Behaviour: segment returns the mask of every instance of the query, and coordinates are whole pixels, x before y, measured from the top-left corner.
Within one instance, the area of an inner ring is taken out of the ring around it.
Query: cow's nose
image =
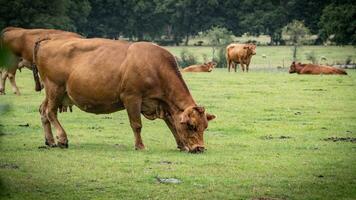
[[[189,152],[191,153],[203,153],[205,150],[206,149],[202,146],[198,146],[196,147]]]

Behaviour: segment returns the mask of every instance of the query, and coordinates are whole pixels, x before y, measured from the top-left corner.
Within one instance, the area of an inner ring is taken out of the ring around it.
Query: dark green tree
[[[321,29],[320,30],[320,35],[323,41],[325,41],[329,39],[337,44],[343,44],[341,45],[351,44],[356,45],[356,4],[347,4],[341,5],[331,4],[324,8],[320,21],[319,25]]]
[[[89,23],[87,19],[89,14],[91,10],[91,6],[89,1],[87,0],[71,0],[69,3],[68,11],[67,12],[68,16],[71,20],[71,23],[74,24],[75,28],[75,31],[81,33],[81,34],[85,34],[85,27],[87,23]]]
[[[0,27],[1,29],[7,26],[15,26],[27,28],[52,28],[65,30],[72,31],[77,31],[77,27],[81,28],[86,22],[86,18],[90,11],[90,5],[88,1],[74,0],[54,0],[50,1],[44,0],[16,0],[12,1],[4,0],[0,0]]]
[[[207,30],[209,28],[214,24],[215,20],[212,20],[214,16],[214,12],[218,7],[220,3],[216,0],[164,0],[163,2],[166,6],[166,14],[169,19],[168,26],[172,28],[173,38],[178,44],[184,38],[184,44],[187,45],[191,35],[194,35],[201,31]]]
[[[126,26],[130,16],[129,17],[128,5],[127,1],[123,0],[90,0],[91,11],[88,17],[88,22],[84,29],[86,33],[89,37],[105,37],[112,38],[117,37],[124,32]]]

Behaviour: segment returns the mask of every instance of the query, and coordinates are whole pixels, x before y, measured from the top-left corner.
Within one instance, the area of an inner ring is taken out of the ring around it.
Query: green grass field
[[[211,122],[205,134],[206,152],[198,155],[179,152],[176,148],[174,139],[164,122],[159,120],[151,121],[144,119],[142,136],[147,149],[143,151],[134,151],[134,139],[125,110],[109,115],[96,115],[85,113],[76,108],[73,113],[63,113],[58,115],[69,136],[69,149],[38,149],[44,141],[38,109],[45,93],[35,93],[31,72],[26,70],[18,74],[18,83],[23,96],[14,96],[7,87],[7,95],[0,97],[0,104],[10,104],[10,110],[0,115],[0,172],[1,184],[0,199],[172,199],[321,199],[356,199],[356,71],[348,70],[349,76],[304,76],[288,73],[284,70],[275,72],[261,71],[252,71],[248,73],[227,73],[225,69],[218,69],[210,73],[183,74],[185,79],[195,99],[199,104],[204,105],[208,112],[217,115],[217,119]],[[155,177],[180,179],[180,184],[159,183]],[[334,137],[335,141],[325,139]]]
[[[299,61],[309,63],[305,55],[313,51],[317,59],[321,64],[338,64],[336,63],[344,64],[346,60],[349,56],[353,63],[356,63],[356,48],[352,46],[302,46],[298,48],[297,56]],[[257,46],[256,51],[256,55],[252,57],[251,68],[274,68],[278,66],[289,68],[292,61],[292,46]],[[198,61],[203,62],[203,54],[206,54],[210,59],[212,54],[212,47],[201,47],[187,46],[189,47],[165,47],[170,51],[176,56],[180,57],[180,52],[185,48],[190,52],[191,52],[197,57]],[[321,61],[321,57],[325,57],[327,60],[325,61]]]

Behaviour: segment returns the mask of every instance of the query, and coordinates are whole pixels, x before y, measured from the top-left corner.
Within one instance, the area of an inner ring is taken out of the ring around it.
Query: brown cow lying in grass
[[[246,72],[250,71],[249,70],[249,66],[251,61],[252,56],[256,54],[256,45],[252,44],[238,44],[234,43],[229,45],[226,48],[226,57],[228,70],[230,73],[231,67],[235,69],[235,73],[237,69],[236,64],[240,64],[243,72],[245,71],[245,64],[246,66]]]
[[[17,59],[13,66],[11,66],[8,68],[4,69],[0,69],[0,95],[6,94],[5,93],[5,87],[6,79],[9,78],[13,91],[15,94],[20,95],[20,92],[17,86],[15,78],[17,70],[19,69],[20,70],[24,67],[25,67],[32,70],[32,68],[31,63],[26,60],[18,58],[15,59]]]
[[[290,67],[289,73],[308,74],[323,74],[330,75],[334,74],[341,75],[347,75],[346,71],[342,69],[329,66],[325,66],[313,64],[304,64],[293,62]]]
[[[203,135],[209,121],[216,117],[206,113],[204,107],[198,106],[191,95],[178,69],[175,58],[166,50],[156,45],[146,42],[132,43],[102,39],[81,39],[73,38],[69,39],[44,40],[36,45],[35,62],[43,81],[46,96],[40,107],[41,120],[45,133],[46,146],[56,146],[51,129],[51,124],[56,128],[58,140],[56,144],[60,147],[68,147],[67,134],[57,119],[57,107],[62,104],[64,100],[74,104],[83,111],[98,114],[110,113],[126,109],[129,117],[130,124],[135,136],[135,149],[145,149],[141,137],[141,114],[151,120],[158,118],[163,119],[173,134],[179,149],[195,153],[204,151],[204,142]]]
[[[15,27],[8,27],[3,29],[1,33],[1,46],[5,46],[16,56],[18,61],[22,60],[22,61],[28,63],[17,63],[12,66],[7,66],[7,69],[2,69],[2,77],[0,89],[0,94],[5,94],[5,85],[4,83],[6,78],[9,78],[10,82],[12,85],[15,93],[19,95],[20,93],[16,85],[15,78],[17,68],[23,66],[27,66],[30,70],[33,62],[33,53],[35,42],[41,39],[49,37],[53,39],[60,38],[80,38],[84,37],[75,33],[59,30],[49,29],[27,29]],[[37,91],[42,86],[36,85]]]
[[[210,61],[210,62],[202,64],[192,65],[187,67],[182,70],[184,72],[211,72],[215,67],[217,63],[212,61]]]

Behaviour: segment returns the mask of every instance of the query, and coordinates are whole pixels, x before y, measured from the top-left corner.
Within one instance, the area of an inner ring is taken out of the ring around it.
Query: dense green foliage
[[[321,35],[324,39],[332,36],[331,40],[339,44],[350,44],[348,43],[356,44],[356,4],[350,5],[344,5],[336,6],[335,4],[331,4],[325,8],[321,17],[320,24],[321,30]]]
[[[329,40],[331,36],[335,35],[332,40],[338,44],[356,44],[354,19],[356,10],[352,0],[326,0],[322,1],[312,0],[289,0],[285,1],[275,0],[246,0],[242,1],[228,0],[155,0],[151,1],[139,0],[55,0],[51,1],[43,0],[11,0],[0,0],[0,29],[9,26],[19,26],[29,28],[39,27],[50,28],[55,28],[79,32],[90,37],[106,37],[110,38],[125,37],[135,40],[148,40],[155,41],[161,44],[178,44],[183,42],[187,45],[191,36],[209,29],[214,26],[224,27],[236,35],[247,33],[253,35],[270,35],[272,44],[282,44],[282,28],[293,20],[303,21],[312,34],[320,34],[323,41]]]
[[[0,96],[0,102],[12,104],[10,111],[6,114],[0,113],[1,142],[0,171],[0,199],[7,199],[202,199],[286,199],[290,200],[309,199],[317,200],[354,199],[356,192],[356,156],[354,139],[356,132],[356,72],[349,70],[349,76],[303,76],[280,71],[276,73],[251,71],[250,73],[227,73],[226,69],[217,69],[210,73],[184,73],[183,75],[196,101],[205,107],[208,112],[216,114],[217,118],[210,123],[205,135],[205,139],[207,150],[204,154],[194,155],[177,151],[174,139],[168,128],[162,120],[151,121],[144,119],[142,134],[147,150],[143,151],[135,151],[133,147],[134,137],[125,111],[107,115],[95,115],[82,112],[76,107],[72,113],[62,113],[58,115],[69,136],[69,149],[37,149],[44,143],[43,134],[38,108],[44,97],[44,93],[34,93],[33,88],[33,80],[31,72],[26,70],[18,74],[18,82],[23,95],[19,97],[10,93],[5,96]],[[162,184],[157,181],[156,176],[163,178],[175,178],[181,180],[181,184]]]

